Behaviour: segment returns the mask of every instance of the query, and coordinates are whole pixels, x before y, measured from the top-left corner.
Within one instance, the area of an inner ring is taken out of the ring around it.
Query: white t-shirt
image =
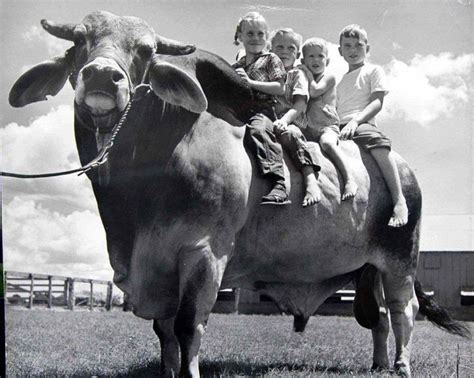
[[[337,111],[340,118],[341,125],[345,124],[352,120],[356,114],[362,111],[369,103],[370,97],[373,92],[380,92],[388,93],[388,89],[385,74],[381,67],[373,64],[364,64],[363,66],[355,70],[345,74],[337,86]],[[375,124],[375,117],[366,122]]]

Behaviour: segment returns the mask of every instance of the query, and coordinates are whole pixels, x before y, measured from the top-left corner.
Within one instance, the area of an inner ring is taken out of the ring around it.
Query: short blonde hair
[[[324,39],[320,38],[310,38],[304,42],[302,48],[303,56],[303,58],[305,54],[305,50],[312,47],[320,47],[327,56],[329,52],[327,43]]]
[[[297,46],[297,50],[299,51],[301,47],[303,39],[301,35],[300,34],[295,32],[292,28],[281,28],[271,32],[270,34],[269,41],[270,39],[270,44],[273,45],[273,40],[278,36],[288,35],[289,36],[294,40]]]
[[[258,12],[249,12],[239,19],[234,36],[234,43],[235,45],[239,45],[238,37],[239,35],[242,31],[242,26],[244,22],[260,22],[265,25],[266,32],[268,32],[268,26],[267,22],[263,16]]]
[[[360,40],[363,40],[367,45],[368,41],[367,31],[357,24],[352,24],[343,28],[341,32],[340,31],[339,42],[340,45],[343,37],[348,38],[356,38]]]

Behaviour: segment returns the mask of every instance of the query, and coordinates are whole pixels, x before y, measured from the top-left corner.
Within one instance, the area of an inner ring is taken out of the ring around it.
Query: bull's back
[[[314,206],[303,208],[301,204],[305,190],[302,176],[286,158],[291,178],[291,205],[283,206],[263,206],[253,203],[246,224],[239,237],[235,254],[226,272],[226,278],[230,280],[255,280],[289,282],[314,282],[349,272],[358,268],[378,255],[389,254],[388,249],[397,250],[396,245],[402,240],[413,240],[412,235],[416,233],[419,220],[419,188],[409,167],[399,156],[395,154],[401,175],[403,187],[413,213],[409,224],[399,230],[388,227],[387,223],[392,213],[392,201],[378,166],[370,155],[361,151],[353,142],[342,142],[341,145],[349,165],[355,174],[359,187],[356,198],[341,202],[341,188],[343,184],[341,176],[328,158],[321,153],[321,171],[318,179],[322,192],[322,201]],[[409,258],[406,247],[399,250],[402,259]],[[253,185],[254,190],[266,184]],[[254,181],[261,182],[260,178],[254,176]]]

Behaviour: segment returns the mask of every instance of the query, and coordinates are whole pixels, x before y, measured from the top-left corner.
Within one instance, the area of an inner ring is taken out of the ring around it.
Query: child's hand
[[[348,140],[353,139],[354,134],[356,130],[359,125],[358,124],[355,120],[351,120],[346,126],[345,125],[341,131],[341,135],[340,139],[343,140]]]
[[[288,130],[288,123],[280,119],[277,120],[273,122],[274,128],[275,133],[280,134]]]
[[[247,74],[243,68],[236,68],[236,72],[246,83],[250,85],[251,83],[250,84],[251,79],[249,78]]]

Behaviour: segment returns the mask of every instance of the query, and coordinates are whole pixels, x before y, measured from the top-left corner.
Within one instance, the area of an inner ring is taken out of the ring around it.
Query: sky
[[[192,44],[218,54],[232,63],[239,49],[232,44],[237,20],[249,11],[260,11],[267,20],[270,28],[291,27],[305,38],[322,37],[330,43],[330,71],[340,78],[348,69],[337,51],[338,34],[344,26],[354,23],[362,25],[368,32],[371,49],[369,60],[384,67],[390,86],[390,91],[378,120],[380,129],[392,139],[394,150],[403,156],[415,171],[423,193],[423,218],[420,250],[474,250],[473,153],[474,96],[473,7],[470,0],[418,1],[280,1],[262,2],[228,1],[86,1],[0,0],[0,41],[2,70],[0,74],[0,123],[2,170],[11,172],[37,173],[76,168],[79,164],[73,136],[73,92],[68,83],[56,97],[17,110],[8,105],[8,93],[15,80],[28,68],[55,55],[62,54],[71,42],[60,40],[43,31],[39,22],[43,18],[62,23],[79,23],[90,11],[105,10],[121,15],[131,15],[144,18],[160,35]],[[103,229],[89,182],[84,176],[71,175],[56,178],[32,180],[2,179],[4,268],[10,270],[102,279],[112,279],[112,272],[108,260]]]

